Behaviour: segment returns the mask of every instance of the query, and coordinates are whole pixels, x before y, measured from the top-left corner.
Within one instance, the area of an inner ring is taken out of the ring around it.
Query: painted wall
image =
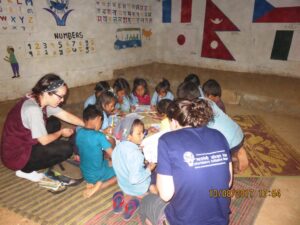
[[[163,14],[162,19],[163,23],[157,45],[156,61],[160,62],[194,66],[216,69],[243,72],[266,73],[300,78],[300,4],[299,0],[288,0],[284,1],[276,0],[250,0],[246,1],[234,0],[205,0],[201,1],[191,0],[164,0],[160,6],[160,10]],[[187,21],[186,16],[191,13],[191,19]],[[192,7],[189,11],[189,3],[192,3]]]
[[[114,70],[122,68],[156,62],[167,63],[241,72],[264,73],[300,78],[300,5],[299,0],[250,0],[246,1],[234,0],[100,0],[89,0],[85,1],[75,0],[46,1],[30,0],[0,0],[0,56],[8,61],[0,60],[0,101],[19,97],[25,94],[40,77],[46,73],[52,72],[60,74],[70,87],[84,85],[111,78]],[[13,72],[9,60],[12,60],[11,50],[6,51],[13,48],[20,72],[20,78],[12,78]]]
[[[13,78],[13,71],[9,62],[0,59],[0,100],[13,99],[24,95],[36,82],[43,75],[50,72],[60,74],[70,87],[78,86],[97,82],[103,80],[112,78],[113,69],[149,63],[155,58],[155,43],[152,39],[150,31],[153,25],[152,17],[152,1],[142,0],[91,0],[83,1],[79,0],[55,1],[25,0],[0,0],[0,57],[9,61],[9,54],[6,48],[13,48],[15,57],[18,63],[20,78]],[[147,32],[143,37],[143,30]]]

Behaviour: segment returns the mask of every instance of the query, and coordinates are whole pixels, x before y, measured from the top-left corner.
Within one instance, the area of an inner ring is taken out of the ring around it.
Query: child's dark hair
[[[188,82],[184,82],[179,85],[177,89],[177,98],[182,99],[192,100],[200,97],[200,92],[198,86],[194,83],[190,81]]]
[[[192,82],[198,86],[200,86],[200,81],[199,77],[195,74],[191,73],[192,74],[189,74],[185,77],[184,82]]]
[[[95,104],[98,109],[104,111],[104,106],[107,105],[113,101],[117,102],[116,101],[116,97],[115,97],[114,93],[108,90],[104,91],[100,94],[100,96],[96,98],[96,104]]]
[[[128,96],[129,96],[130,92],[130,86],[127,80],[123,78],[119,78],[117,79],[116,79],[113,85],[113,88],[116,94],[120,91],[123,90],[125,90],[125,95]]]
[[[107,90],[110,90],[110,86],[108,82],[106,81],[101,81],[97,83],[94,89],[95,90],[95,94],[98,95],[102,94],[100,93]]]
[[[206,81],[203,85],[203,90],[205,95],[207,96],[211,95],[213,96],[217,96],[221,97],[221,87],[219,83],[215,80],[214,79],[210,79]]]
[[[138,126],[142,126],[144,129],[144,123],[139,119],[135,119],[132,123],[131,127],[130,128],[129,134],[132,135],[133,133],[134,128]]]
[[[84,109],[83,114],[83,120],[86,121],[94,119],[99,116],[103,119],[103,114],[102,110],[97,107],[95,106],[97,105],[89,105]]]
[[[133,87],[132,92],[134,95],[138,86],[143,86],[145,91],[144,94],[144,95],[149,94],[148,86],[146,80],[141,78],[135,78],[133,83]]]
[[[163,80],[156,85],[155,90],[158,94],[160,91],[163,91],[167,93],[169,90],[170,92],[170,84],[168,80],[164,78],[163,79]]]
[[[186,100],[180,99],[182,100],[177,100],[171,103],[168,108],[167,113],[168,118],[177,120],[180,125],[183,126],[200,127],[204,126],[210,121],[213,119],[213,111],[210,105],[207,100],[203,99]]]
[[[167,109],[170,104],[171,104],[172,100],[168,99],[163,99],[159,101],[156,108],[158,113],[161,114],[167,114]]]

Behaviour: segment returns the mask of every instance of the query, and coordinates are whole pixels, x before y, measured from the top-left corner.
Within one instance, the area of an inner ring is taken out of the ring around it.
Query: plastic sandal
[[[126,221],[128,221],[134,216],[138,209],[140,204],[140,201],[138,199],[134,198],[132,199],[126,204],[124,213],[123,214],[123,219]]]
[[[113,198],[113,212],[116,214],[118,214],[122,212],[124,203],[124,196],[123,192],[119,191],[119,192],[114,193]]]

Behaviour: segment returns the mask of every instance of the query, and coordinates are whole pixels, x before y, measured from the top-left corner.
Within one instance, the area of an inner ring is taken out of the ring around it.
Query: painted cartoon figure
[[[14,48],[10,46],[7,47],[7,51],[9,55],[10,56],[7,56],[3,59],[6,61],[10,63],[13,71],[13,75],[14,74],[12,78],[18,78],[20,77],[19,70],[19,65],[15,56],[14,52]]]
[[[68,10],[69,0],[48,0],[47,3],[48,1],[49,8],[43,8],[47,11],[52,14],[55,19],[57,26],[64,26],[66,25],[66,21],[69,14],[69,13],[73,11],[73,10],[74,9]]]

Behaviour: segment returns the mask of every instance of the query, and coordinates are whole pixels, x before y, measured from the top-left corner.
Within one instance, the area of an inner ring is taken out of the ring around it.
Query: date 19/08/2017
[[[280,198],[281,196],[281,190],[279,189],[270,189],[272,190],[266,189],[232,189],[230,190],[226,189],[220,190],[214,189],[210,189],[209,192],[209,196],[212,198],[223,198],[221,197],[228,198],[234,198],[232,197],[239,198],[252,198],[258,195],[258,197],[263,198],[269,197],[278,198],[276,197]]]

